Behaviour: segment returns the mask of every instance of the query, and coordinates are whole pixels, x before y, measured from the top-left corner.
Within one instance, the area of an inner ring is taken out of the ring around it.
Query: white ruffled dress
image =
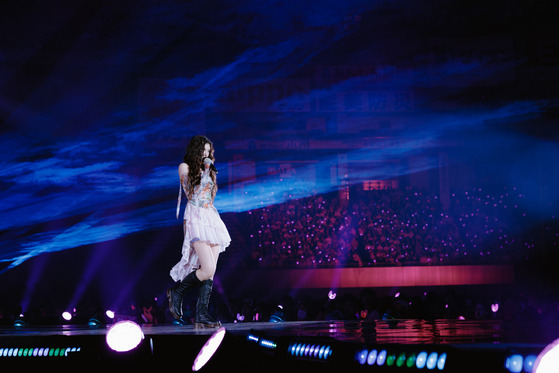
[[[174,281],[181,281],[191,272],[200,267],[199,259],[192,244],[197,241],[203,241],[213,245],[219,245],[221,253],[230,245],[231,239],[227,229],[225,225],[221,219],[217,210],[213,205],[212,195],[213,181],[209,174],[209,169],[207,169],[202,173],[201,182],[196,188],[192,197],[186,205],[183,222],[184,236],[182,247],[182,255],[180,261],[171,269],[170,274]],[[187,196],[186,175],[180,180],[182,180],[179,192],[176,215],[177,213],[177,219],[180,210],[181,196],[183,191]]]

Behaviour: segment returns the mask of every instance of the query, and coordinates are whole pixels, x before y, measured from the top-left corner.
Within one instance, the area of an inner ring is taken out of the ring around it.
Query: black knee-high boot
[[[202,283],[196,275],[196,271],[194,271],[189,274],[181,281],[176,284],[171,288],[167,290],[167,296],[169,300],[169,308],[171,313],[177,320],[181,319],[183,314],[182,309],[182,304],[183,298],[185,293],[188,289],[197,287],[201,285]]]
[[[220,327],[221,323],[215,320],[209,316],[208,311],[209,302],[213,286],[213,280],[209,279],[202,282],[199,291],[199,297],[197,301],[196,308],[195,327],[202,328],[213,328]]]

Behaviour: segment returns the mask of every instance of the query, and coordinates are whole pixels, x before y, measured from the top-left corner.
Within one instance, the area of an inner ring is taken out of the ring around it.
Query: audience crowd
[[[365,191],[352,191],[348,200],[340,199],[338,193],[317,195],[249,211],[239,216],[247,252],[244,256],[250,266],[272,267],[391,266],[395,265],[462,264],[503,263],[528,259],[531,252],[537,251],[543,245],[557,245],[559,241],[559,222],[555,216],[537,216],[527,212],[525,196],[515,189],[492,194],[480,188],[473,188],[457,193],[452,193],[445,208],[438,197],[421,190],[408,188]],[[542,231],[532,232],[535,222]],[[545,221],[545,227],[541,227],[541,221]]]

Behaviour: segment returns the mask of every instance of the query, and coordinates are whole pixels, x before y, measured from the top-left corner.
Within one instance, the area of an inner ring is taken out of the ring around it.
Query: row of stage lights
[[[94,315],[88,319],[88,326],[95,327],[100,326],[106,323],[105,320],[110,320],[110,321],[114,320],[115,316],[116,316],[115,312],[111,310],[107,310],[104,317],[101,315]],[[77,311],[74,308],[72,312],[68,311],[64,311],[61,315],[61,319],[66,323],[70,323],[75,317]],[[14,327],[25,327],[29,324],[23,314],[20,314],[18,318],[14,322]]]
[[[99,326],[104,323],[102,319],[102,318],[104,318],[97,315],[93,315],[88,321],[88,325],[91,326]],[[68,311],[63,312],[62,315],[62,319],[68,322],[72,321],[73,318],[76,312],[75,308],[72,313]],[[107,310],[105,313],[106,318],[112,320],[115,318],[115,312],[111,310]]]
[[[291,356],[299,357],[312,358],[320,360],[327,360],[332,354],[332,349],[330,345],[313,344],[301,343],[293,343],[289,345],[288,351]]]
[[[524,356],[520,354],[513,354],[506,357],[505,368],[512,373],[519,373],[523,372],[528,373],[532,373],[537,357],[536,355],[532,354]]]
[[[414,353],[398,352],[399,353],[390,352],[385,349],[374,349],[370,350],[364,349],[357,353],[355,359],[361,365],[396,367],[402,367],[433,370],[435,368],[441,371],[444,370],[447,359],[447,353],[442,353],[422,351],[418,353]]]
[[[447,359],[447,353],[443,352],[439,353],[422,351],[418,353],[394,352],[390,352],[385,349],[365,349],[358,351],[355,355],[355,360],[361,365],[366,365],[382,367],[405,367],[432,370],[436,368],[440,371],[444,370]],[[333,348],[331,344],[322,344],[314,342],[301,342],[297,341],[289,344],[287,348],[287,355],[296,358],[303,358],[307,360],[311,359],[319,361],[326,361],[332,356]],[[249,334],[247,340],[267,349],[276,349],[278,345],[273,340]]]
[[[370,349],[359,349],[354,358],[358,365],[388,369],[393,368],[409,368],[427,371],[443,371],[448,368],[447,360],[450,355],[456,366],[460,364],[460,359],[452,358],[453,354],[442,351],[394,351],[395,347],[389,347],[383,348],[379,347]],[[504,370],[513,373],[559,373],[559,339],[542,351],[539,357],[535,354],[526,354],[522,355],[518,353],[509,354],[503,363]],[[322,344],[315,341],[309,342],[295,341],[288,344],[287,355],[297,359],[324,361],[330,360],[334,349],[333,344]],[[278,342],[272,339],[255,335],[250,333],[246,340],[261,347],[265,350],[278,350]],[[535,371],[536,361],[543,362],[539,370]],[[548,366],[552,366],[552,370],[547,370]],[[285,351],[279,351],[280,355]],[[347,355],[342,351],[341,355]]]
[[[414,368],[427,371],[443,371],[447,364],[447,352],[423,351],[418,352],[410,351],[391,351],[391,346],[368,349],[361,349],[353,356],[358,365],[385,368]],[[331,361],[335,346],[329,343],[322,343],[315,341],[292,341],[283,345],[272,338],[263,337],[250,333],[246,339],[249,343],[255,344],[264,350],[298,359],[320,361],[324,362]],[[503,367],[511,373],[555,373],[559,371],[559,339],[546,347],[538,356],[534,354],[521,355],[517,353],[509,354],[506,358]],[[121,321],[112,325],[108,330],[106,336],[106,343],[115,352],[127,352],[136,349],[144,339],[143,329],[137,324],[131,321]],[[49,357],[58,358],[72,356],[76,356],[83,350],[79,347],[0,347],[0,365],[5,358],[39,358]],[[200,370],[216,351],[227,333],[223,326],[210,337],[198,355],[193,366],[194,371]],[[347,355],[344,351],[339,351],[337,359],[344,355],[351,360],[351,355]]]
[[[141,326],[131,321],[121,321],[112,325],[108,330],[105,337],[107,345],[112,350],[118,352],[127,352],[133,350],[141,343],[144,338],[144,334]],[[81,347],[4,347],[0,347],[0,358],[7,357],[67,357],[73,354],[81,352]]]
[[[366,365],[382,367],[403,367],[432,370],[436,368],[440,371],[444,370],[447,359],[447,353],[443,352],[439,353],[422,351],[418,353],[394,352],[390,352],[385,349],[374,349],[370,350],[364,349],[356,353],[355,360],[361,365]],[[288,345],[287,354],[295,358],[313,359],[319,361],[326,361],[332,356],[333,350],[332,345],[327,344],[300,342],[293,342]],[[255,343],[262,347],[269,349],[276,349],[277,343],[272,340],[249,334],[247,340]]]
[[[326,361],[332,355],[333,349],[330,344],[311,343],[303,342],[291,342],[288,346],[286,351],[287,355],[296,358],[302,358]],[[247,337],[247,341],[254,343],[267,350],[274,350],[278,348],[278,343],[272,339],[260,337],[250,333]]]
[[[37,347],[33,348],[25,347],[11,347],[1,348],[0,346],[0,358],[13,357],[67,357],[71,354],[78,353],[81,351],[81,347]]]

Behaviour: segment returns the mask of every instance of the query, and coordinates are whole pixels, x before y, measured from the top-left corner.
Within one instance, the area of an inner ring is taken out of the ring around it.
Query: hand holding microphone
[[[206,169],[210,168],[212,170],[217,174],[218,172],[216,168],[213,163],[213,161],[209,158],[204,158],[203,161],[204,168]]]

